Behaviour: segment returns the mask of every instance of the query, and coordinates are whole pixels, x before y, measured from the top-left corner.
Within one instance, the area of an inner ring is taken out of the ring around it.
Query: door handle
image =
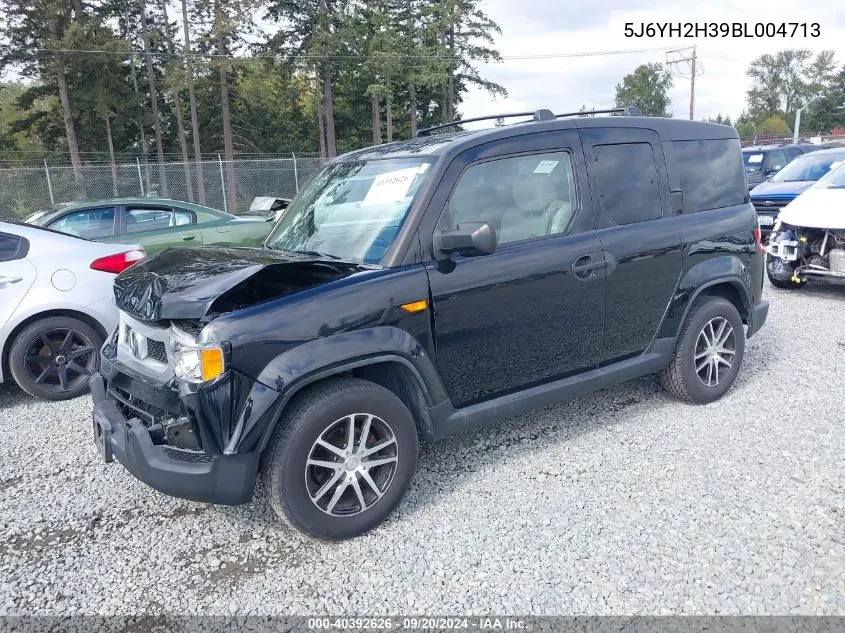
[[[600,268],[604,268],[606,265],[604,258],[603,252],[585,254],[576,258],[571,267],[574,277],[581,281],[587,281],[599,278],[594,271]]]
[[[2,288],[22,281],[22,277],[12,277],[0,276],[0,288]]]
[[[184,234],[186,235],[182,235],[182,240],[185,241],[189,241],[194,240],[196,236],[192,234]]]

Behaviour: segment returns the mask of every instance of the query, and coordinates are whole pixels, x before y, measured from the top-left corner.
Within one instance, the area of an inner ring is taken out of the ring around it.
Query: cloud
[[[474,89],[467,94],[460,110],[467,117],[499,112],[530,110],[545,107],[558,112],[576,110],[583,104],[590,108],[612,107],[617,83],[638,65],[647,62],[666,62],[666,49],[697,45],[701,71],[696,81],[696,118],[726,114],[734,118],[744,109],[748,83],[745,72],[751,60],[764,53],[773,53],[785,48],[809,48],[815,51],[831,48],[838,51],[837,63],[844,64],[841,42],[845,40],[845,14],[825,0],[806,0],[799,6],[788,0],[767,0],[765,11],[761,13],[759,4],[719,0],[702,3],[655,0],[605,0],[564,2],[549,0],[518,2],[511,0],[488,0],[483,8],[503,29],[496,45],[506,59],[502,64],[481,64],[482,76],[502,84],[510,95],[493,103],[487,93]],[[625,38],[624,31],[625,22],[631,22],[637,30],[642,23],[717,22],[747,22],[753,30],[755,23],[819,22],[822,37],[766,38]],[[688,116],[690,93],[689,78],[676,75],[671,95],[674,116]],[[562,54],[579,55],[594,51],[642,51],[615,55],[559,57],[544,59],[518,59],[527,56]]]

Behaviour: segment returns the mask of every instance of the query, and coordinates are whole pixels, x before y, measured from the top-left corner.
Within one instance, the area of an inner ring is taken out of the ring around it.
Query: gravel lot
[[[283,528],[260,498],[247,507],[225,508],[167,498],[138,483],[119,464],[101,465],[90,437],[91,398],[63,403],[37,402],[9,385],[0,388],[0,614],[137,614],[141,613],[284,614],[342,613],[701,614],[845,614],[845,287],[809,287],[793,294],[766,286],[771,308],[768,325],[749,342],[740,379],[724,399],[707,407],[673,402],[650,377],[514,419],[502,425],[425,448],[411,493],[388,523],[364,537],[338,544],[309,541]]]

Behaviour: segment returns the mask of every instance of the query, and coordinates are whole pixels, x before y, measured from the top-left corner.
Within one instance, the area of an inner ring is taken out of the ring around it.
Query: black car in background
[[[709,403],[725,395],[741,369],[745,340],[764,324],[769,306],[762,298],[764,267],[757,217],[748,197],[738,135],[731,126],[629,115],[583,117],[538,111],[530,121],[485,130],[432,134],[352,152],[334,160],[299,193],[260,249],[172,249],[141,261],[116,279],[114,292],[121,324],[102,350],[101,373],[92,378],[95,441],[106,462],[115,458],[139,479],[170,496],[235,505],[249,501],[261,475],[264,493],[279,517],[309,536],[336,539],[358,535],[383,521],[404,497],[416,467],[419,441],[438,439],[654,372],[669,393],[689,402]]]
[[[776,173],[794,159],[803,154],[818,150],[819,146],[808,144],[792,144],[788,145],[744,148],[742,152],[748,186],[750,190]]]

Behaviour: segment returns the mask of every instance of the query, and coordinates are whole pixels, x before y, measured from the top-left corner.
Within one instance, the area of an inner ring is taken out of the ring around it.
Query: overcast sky
[[[637,49],[660,49],[630,54],[533,60],[506,60],[500,64],[482,65],[482,76],[498,82],[508,90],[508,98],[492,101],[488,94],[472,89],[460,109],[464,117],[503,112],[529,111],[544,107],[559,112],[578,110],[583,103],[589,108],[612,107],[617,83],[640,63],[666,61],[666,49],[698,45],[703,72],[696,80],[696,119],[728,113],[733,119],[743,110],[748,86],[745,71],[753,57],[787,48],[835,49],[839,65],[845,64],[845,10],[842,3],[823,0],[784,1],[780,0],[711,0],[706,2],[654,0],[481,0],[485,10],[503,29],[496,46],[504,57],[544,54],[569,54]],[[714,39],[650,38],[624,38],[624,23],[633,22],[636,30],[642,22],[727,22],[819,22],[821,38]],[[677,76],[671,94],[673,115],[686,117],[689,113],[689,79]]]

